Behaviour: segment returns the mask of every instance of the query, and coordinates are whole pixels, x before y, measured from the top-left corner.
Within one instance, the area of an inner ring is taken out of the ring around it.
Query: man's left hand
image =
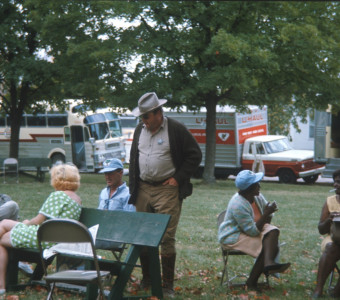
[[[178,183],[175,178],[172,177],[163,182],[163,185],[167,185],[178,186]]]

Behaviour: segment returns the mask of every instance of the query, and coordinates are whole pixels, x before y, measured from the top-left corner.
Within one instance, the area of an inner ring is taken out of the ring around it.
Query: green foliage
[[[213,114],[216,104],[226,104],[243,107],[249,104],[258,105],[268,105],[272,114],[270,120],[274,132],[286,132],[290,122],[298,115],[304,116],[307,108],[325,108],[327,104],[338,102],[340,87],[338,55],[340,38],[338,32],[340,3],[334,2],[294,2],[218,1],[138,1],[118,3],[116,13],[135,23],[124,31],[123,36],[129,36],[130,51],[140,59],[135,69],[130,75],[131,83],[128,88],[127,102],[131,108],[136,106],[136,100],[144,93],[151,90],[168,99],[169,106],[186,105],[190,108],[205,106],[207,110],[207,124],[212,124],[207,130],[207,137],[215,135]],[[206,167],[214,163],[213,138],[206,151]]]
[[[1,111],[10,115],[12,127],[10,157],[18,157],[18,140],[20,127],[19,122],[23,111],[30,112],[32,105],[38,101],[45,100],[52,104],[63,105],[63,100],[71,98],[81,98],[93,107],[100,105],[104,97],[120,89],[124,82],[124,69],[119,62],[127,58],[119,51],[117,33],[112,28],[108,21],[111,14],[111,10],[107,2],[98,1],[68,1],[64,0],[56,1],[30,0],[5,0],[0,3],[0,97]]]

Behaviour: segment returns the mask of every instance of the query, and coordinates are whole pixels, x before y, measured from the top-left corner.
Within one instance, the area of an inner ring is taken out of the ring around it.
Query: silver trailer
[[[315,110],[315,128],[314,151],[314,158],[315,162],[322,163],[326,164],[326,168],[322,175],[324,177],[331,178],[334,171],[340,168],[340,112],[332,112],[332,108],[330,107],[325,111]]]

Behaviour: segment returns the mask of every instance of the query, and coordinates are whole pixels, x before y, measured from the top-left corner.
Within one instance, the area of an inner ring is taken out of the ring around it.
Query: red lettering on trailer
[[[253,115],[252,115],[241,117],[241,122],[244,123],[255,121],[259,121],[264,119],[262,114],[255,114]]]
[[[238,130],[239,144],[243,144],[246,139],[252,137],[260,135],[266,135],[267,133],[267,126],[265,123],[264,125],[256,126]]]
[[[222,118],[216,118],[216,124],[220,125],[223,124],[228,124],[230,123],[226,120],[228,119]],[[206,121],[206,118],[200,117],[196,117],[195,122],[197,124],[202,124],[204,123],[205,125]]]
[[[216,130],[216,144],[232,145],[235,144],[235,132],[232,130]],[[205,129],[191,129],[188,131],[190,131],[196,140],[199,144],[206,144],[206,133]]]

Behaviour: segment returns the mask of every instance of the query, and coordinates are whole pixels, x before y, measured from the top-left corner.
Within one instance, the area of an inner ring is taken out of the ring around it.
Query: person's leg
[[[9,240],[9,233],[7,233],[1,238],[0,243],[0,290],[2,294],[5,291],[6,287],[6,275],[8,260],[8,253],[6,247],[11,247],[11,244]]]
[[[169,297],[174,296],[174,284],[175,266],[176,258],[175,237],[177,228],[179,221],[181,210],[182,203],[178,197],[178,187],[167,185],[165,186],[161,186],[154,189],[153,194],[152,200],[151,204],[154,209],[156,213],[169,214],[171,217],[168,227],[164,235],[163,239],[161,243],[161,259],[163,280],[164,294]]]
[[[278,239],[279,235],[279,230],[272,230],[265,235],[263,239],[263,243],[264,263],[264,267],[263,272],[266,276],[270,274],[277,273],[281,273],[283,272],[290,267],[290,263],[283,263],[285,264],[277,263],[275,260],[279,251]]]
[[[10,231],[18,222],[16,221],[5,219],[0,222],[0,238],[6,233]]]
[[[264,266],[264,257],[263,250],[257,258],[252,269],[246,282],[247,287],[251,289],[256,289],[257,287],[258,280],[263,272]]]
[[[275,264],[275,259],[279,251],[278,244],[279,231],[277,230],[273,230],[269,232],[264,236],[262,244],[263,244],[264,262],[264,266],[274,265]]]
[[[317,277],[317,283],[316,287],[314,291],[313,297],[321,297],[323,292],[323,287],[329,275],[334,268],[336,263],[340,258],[340,247],[333,243],[328,243],[325,248],[325,250],[322,254],[319,261]]]
[[[16,221],[18,218],[19,208],[18,204],[14,201],[10,200],[12,201],[9,201],[0,206],[0,221],[6,219],[8,219]]]
[[[149,193],[149,185],[145,184],[146,183],[141,182],[136,203],[136,211],[139,212],[152,212],[152,210],[149,204],[149,199],[150,201],[151,196]],[[141,254],[140,257],[140,261],[142,269],[142,278],[140,286],[141,289],[147,289],[151,286],[151,282],[149,268],[149,261],[147,253],[147,249],[143,249]]]

